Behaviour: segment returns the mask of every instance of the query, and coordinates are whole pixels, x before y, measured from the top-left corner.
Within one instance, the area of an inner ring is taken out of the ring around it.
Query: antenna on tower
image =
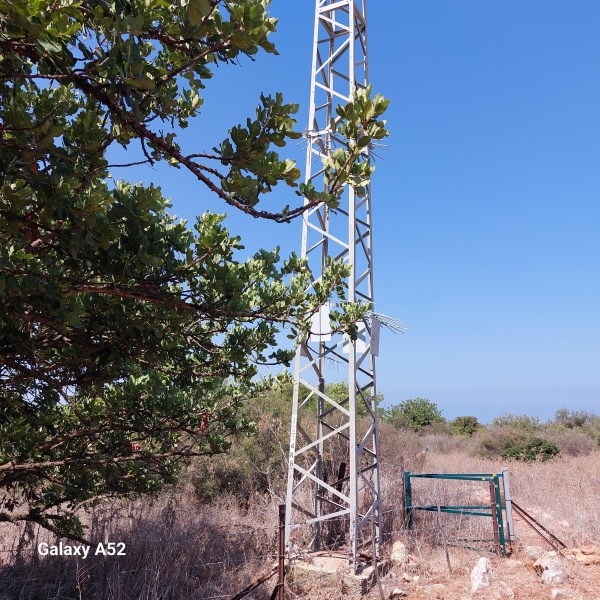
[[[395,320],[370,311],[359,324],[357,339],[331,331],[329,323],[330,302],[314,315],[310,333],[298,347],[294,367],[294,386],[287,487],[285,537],[289,553],[294,545],[304,546],[308,541],[313,550],[332,548],[347,549],[351,569],[356,572],[359,549],[369,545],[377,555],[380,545],[380,489],[375,364],[379,346],[379,331],[382,324],[396,330],[403,330],[404,326]],[[309,122],[307,133],[306,179],[316,181],[323,178],[323,161],[343,142],[331,128],[331,120],[336,118],[336,107],[351,100],[355,91],[368,87],[367,25],[366,0],[316,0]],[[352,269],[347,281],[347,301],[374,306],[371,201],[370,185],[362,197],[357,196],[351,186],[347,186],[339,206],[334,212],[322,204],[306,211],[303,218],[301,256],[306,258],[313,274],[313,285],[318,282],[329,259],[344,260]],[[329,385],[346,378],[348,391],[340,397],[340,386]]]

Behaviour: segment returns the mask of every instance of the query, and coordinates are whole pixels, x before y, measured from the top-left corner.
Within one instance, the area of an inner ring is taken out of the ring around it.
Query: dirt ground
[[[411,554],[411,558],[407,566],[394,565],[380,580],[381,590],[376,584],[364,598],[371,600],[393,599],[424,600],[600,600],[600,564],[585,565],[568,556],[558,556],[568,576],[566,581],[557,585],[545,585],[533,566],[538,554],[553,550],[550,546],[541,539],[525,524],[517,518],[515,524],[517,538],[510,556],[506,558],[498,558],[493,555],[460,548],[449,548],[450,572],[443,547],[427,548],[418,558]],[[290,585],[290,597],[318,600],[361,597],[348,591],[341,578],[301,585]],[[472,593],[470,574],[482,555],[489,558],[493,567],[493,575],[489,586]]]

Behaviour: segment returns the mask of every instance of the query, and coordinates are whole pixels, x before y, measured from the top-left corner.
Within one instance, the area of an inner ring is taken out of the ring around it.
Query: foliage
[[[385,419],[396,427],[401,428],[405,427],[417,431],[429,425],[436,423],[440,423],[445,421],[437,404],[427,399],[421,398],[405,400],[386,411]]]
[[[540,429],[541,425],[538,418],[525,415],[514,415],[510,413],[506,413],[493,419],[492,424],[499,427],[508,427],[517,430],[532,433]]]
[[[272,387],[258,394],[240,408],[241,415],[256,425],[252,436],[242,432],[234,438],[227,452],[218,456],[204,457],[193,461],[191,469],[194,486],[201,500],[210,501],[225,494],[233,494],[241,498],[248,498],[255,494],[268,492],[282,495],[287,473],[289,434],[293,389],[293,381],[288,371],[284,371],[275,380]],[[323,457],[324,467],[332,472],[337,470],[341,461],[345,460],[347,450],[345,446],[333,451],[330,447]],[[336,401],[341,403],[348,399],[348,385],[344,382],[326,383],[326,394]],[[303,412],[301,425],[305,431],[312,431],[316,423],[317,403],[310,400],[312,411]],[[367,417],[367,408],[360,401],[357,405],[358,427],[360,431],[363,424],[359,417]],[[378,395],[378,402],[382,400],[382,396]]]
[[[565,408],[563,408],[556,411],[555,416],[555,421],[560,424],[569,429],[579,428],[583,428],[586,424],[591,423],[599,419],[600,417],[595,413],[582,410],[576,411]]]
[[[543,436],[546,439],[556,444],[559,448],[562,456],[569,456],[573,457],[580,456],[588,456],[598,449],[598,441],[596,436],[590,434],[579,428],[574,429],[549,427],[545,429]]]
[[[474,437],[476,445],[474,450],[474,454],[487,458],[496,458],[501,456],[508,449],[521,444],[527,439],[528,434],[521,430],[516,430],[506,426],[492,425],[480,430]]]
[[[587,454],[591,451],[592,447],[597,448],[600,446],[600,415],[593,412],[582,410],[571,410],[563,407],[556,412],[554,420],[545,427],[546,431],[552,433],[552,439],[557,442],[562,452],[573,456]]]
[[[560,455],[560,451],[557,445],[545,439],[536,437],[531,437],[518,444],[504,450],[500,455],[504,458],[511,458],[516,460],[529,461],[539,460],[544,461]]]
[[[240,499],[247,499],[257,494],[272,493],[284,494],[289,443],[289,426],[291,415],[292,383],[279,381],[269,389],[257,395],[241,407],[241,413],[255,424],[255,431],[250,435],[242,432],[236,436],[227,452],[216,456],[198,458],[193,461],[190,470],[194,487],[199,498],[204,501],[210,501],[229,494],[236,496]]]
[[[335,208],[346,182],[361,194],[373,169],[364,150],[372,140],[388,135],[380,117],[388,103],[380,95],[370,98],[370,89],[358,91],[347,107],[340,107],[336,128],[348,141],[325,167],[327,190],[317,190],[311,182],[297,186],[300,174],[294,163],[272,150],[301,135],[293,130],[297,105],[284,103],[282,96],[262,97],[254,118],[230,129],[228,137],[210,152],[180,146],[176,133],[199,115],[203,91],[217,66],[237,63],[241,57],[276,51],[268,38],[277,23],[267,12],[268,0],[114,0],[0,0],[0,367],[1,396],[0,417],[0,521],[32,520],[54,531],[80,538],[82,533],[75,511],[104,497],[152,491],[177,474],[181,458],[224,451],[231,433],[252,430],[252,423],[239,412],[241,401],[262,387],[252,382],[259,363],[287,363],[292,354],[275,349],[277,330],[289,324],[292,338],[333,291],[343,300],[347,266],[331,262],[314,294],[305,293],[311,278],[304,262],[293,256],[281,266],[278,251],[262,251],[242,263],[234,259],[242,240],[225,229],[222,216],[205,212],[191,228],[168,215],[169,204],[157,187],[112,182],[112,172],[135,163],[152,165],[160,161],[191,172],[210,195],[251,216],[286,222],[322,201]],[[263,210],[258,204],[279,182],[292,187],[305,199],[300,206]],[[355,332],[353,321],[369,307],[350,306],[336,315],[332,327]],[[116,144],[135,155],[127,164],[109,164],[108,153]]]
[[[472,416],[459,416],[452,420],[450,424],[452,432],[459,435],[463,435],[471,437],[481,426],[476,417]]]
[[[524,428],[512,427],[505,425],[492,425],[475,435],[478,443],[475,453],[486,458],[495,458],[499,457],[525,461],[538,460],[546,460],[560,454],[560,450],[555,443],[531,433]]]

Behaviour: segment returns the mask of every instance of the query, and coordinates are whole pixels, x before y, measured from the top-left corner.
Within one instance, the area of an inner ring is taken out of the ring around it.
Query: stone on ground
[[[568,580],[568,576],[566,570],[561,561],[558,557],[556,552],[546,552],[533,564],[535,570],[541,577],[542,582],[547,585],[555,585],[560,584]]]
[[[394,563],[398,563],[402,565],[406,565],[409,560],[409,553],[407,548],[404,543],[400,541],[396,541],[392,546],[391,559]]]
[[[493,570],[491,561],[485,557],[481,557],[471,573],[471,594],[485,587],[488,587],[493,576]]]

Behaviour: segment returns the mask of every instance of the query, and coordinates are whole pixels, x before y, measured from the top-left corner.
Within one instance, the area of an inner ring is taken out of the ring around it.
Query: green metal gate
[[[405,506],[408,528],[413,530],[413,511],[418,510],[491,518],[494,537],[494,550],[498,556],[506,557],[506,545],[514,539],[514,528],[512,516],[508,470],[504,468],[502,473],[483,473],[464,474],[442,473],[412,473],[408,471],[404,471]],[[412,486],[410,481],[415,478],[457,480],[478,482],[479,481],[488,482],[490,493],[490,505],[436,505],[414,506],[412,500]],[[507,533],[505,529],[503,512],[506,517]],[[503,493],[502,495],[500,484],[502,478]]]

